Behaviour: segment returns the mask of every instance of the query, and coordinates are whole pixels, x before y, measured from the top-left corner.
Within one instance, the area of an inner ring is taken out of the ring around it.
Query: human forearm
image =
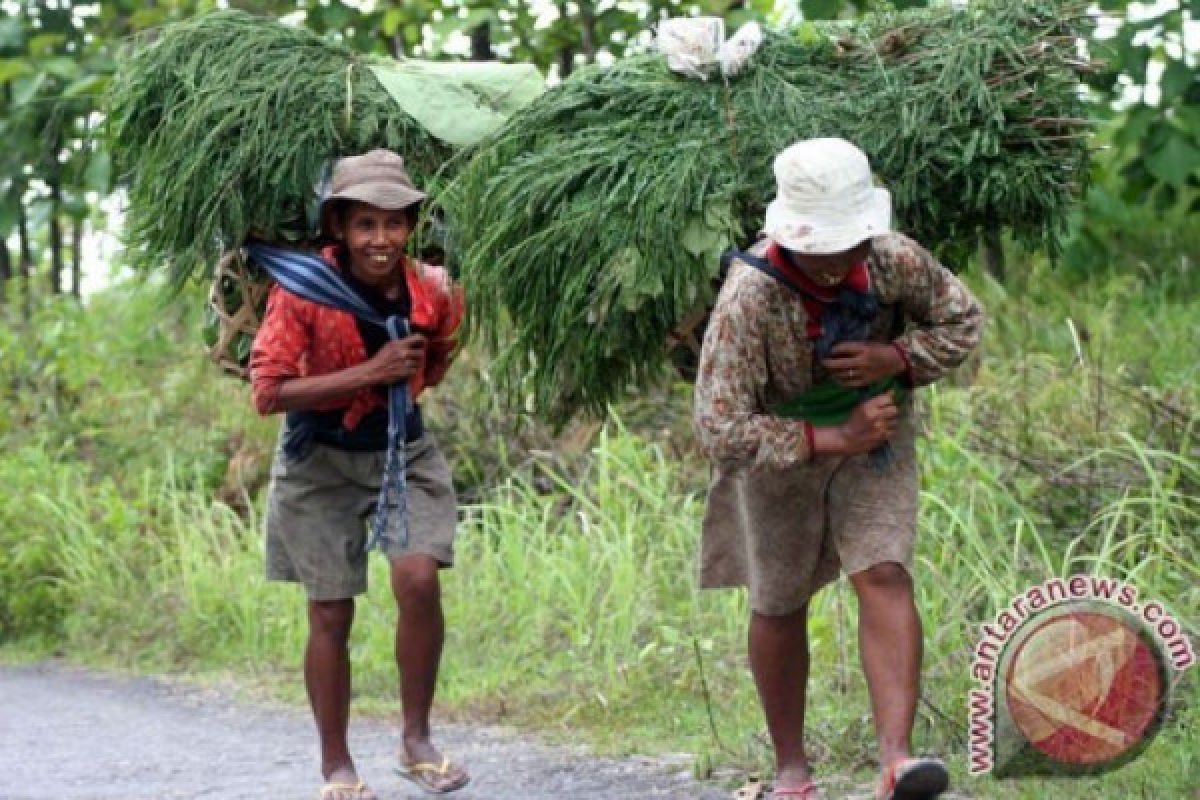
[[[894,432],[899,418],[899,411],[890,392],[868,399],[856,406],[846,421],[840,425],[816,427],[811,428],[811,450],[814,456],[848,456],[869,452],[888,441]]]
[[[899,305],[914,326],[895,340],[907,362],[906,379],[914,386],[927,385],[939,379],[958,366],[979,343],[984,321],[984,312],[978,301],[960,279],[940,264],[924,249],[909,241],[907,258],[900,258],[906,269]]]
[[[714,461],[780,469],[785,469],[804,464],[810,460],[811,454],[803,420],[787,419],[766,414],[746,413],[718,413],[702,405],[697,408],[694,420],[697,436],[703,452]]]
[[[357,391],[381,383],[376,377],[370,363],[365,363],[324,375],[293,378],[285,381],[281,384],[271,410],[278,411],[309,410],[318,408],[331,400],[350,395]]]

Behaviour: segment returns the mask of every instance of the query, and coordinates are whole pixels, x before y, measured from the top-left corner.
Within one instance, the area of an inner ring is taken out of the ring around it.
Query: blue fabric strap
[[[317,255],[277,247],[256,241],[247,243],[245,247],[251,258],[268,272],[273,279],[287,291],[312,302],[346,312],[385,329],[392,340],[404,339],[411,331],[409,321],[401,316],[384,317],[347,284],[340,274]],[[389,521],[394,513],[397,523],[400,547],[407,547],[408,539],[406,504],[406,419],[410,406],[408,381],[388,386],[388,445],[382,482],[366,550],[385,545],[390,540]]]

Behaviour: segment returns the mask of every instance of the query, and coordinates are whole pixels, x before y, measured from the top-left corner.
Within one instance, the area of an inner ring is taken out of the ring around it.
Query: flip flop
[[[466,786],[470,779],[467,773],[444,756],[440,764],[435,764],[431,762],[418,762],[404,763],[396,769],[397,774],[411,781],[428,793],[435,794],[444,794],[459,790]],[[448,777],[451,771],[456,769],[462,772],[462,780],[443,786],[438,786],[437,779]]]
[[[349,800],[377,800],[377,796],[361,779],[354,783],[340,782],[329,782],[324,784],[320,790],[320,800],[330,800],[334,797],[349,798]],[[338,795],[335,793],[343,793]]]
[[[876,796],[880,800],[932,800],[947,790],[949,783],[949,776],[943,763],[939,759],[919,757],[903,759],[892,764],[885,770]]]
[[[766,785],[761,781],[756,779],[752,779],[746,784],[733,792],[733,800],[762,800],[766,791]]]
[[[768,800],[783,800],[786,798],[793,800],[821,800],[821,797],[818,786],[814,781],[810,780],[796,787],[776,787],[767,795]]]

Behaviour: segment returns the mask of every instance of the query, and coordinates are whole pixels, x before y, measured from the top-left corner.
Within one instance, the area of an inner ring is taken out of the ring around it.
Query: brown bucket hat
[[[330,193],[321,203],[320,221],[322,233],[328,235],[332,233],[329,223],[330,212],[335,206],[337,201],[357,201],[388,210],[396,210],[408,208],[422,202],[427,195],[415,188],[400,155],[385,149],[375,149],[364,154],[341,158],[335,163],[332,176]]]

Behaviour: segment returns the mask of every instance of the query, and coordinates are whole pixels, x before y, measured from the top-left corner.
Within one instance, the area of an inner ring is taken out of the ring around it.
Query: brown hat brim
[[[369,182],[355,185],[330,195],[325,199],[325,203],[335,200],[351,200],[361,202],[387,210],[398,210],[407,208],[424,200],[426,195],[417,189],[401,185],[395,182]]]
[[[413,209],[426,198],[426,194],[410,187],[401,186],[394,183],[372,183],[358,185],[328,196],[322,201],[319,214],[320,234],[330,238],[333,234],[330,216],[337,204],[343,202],[360,202],[387,210]]]

